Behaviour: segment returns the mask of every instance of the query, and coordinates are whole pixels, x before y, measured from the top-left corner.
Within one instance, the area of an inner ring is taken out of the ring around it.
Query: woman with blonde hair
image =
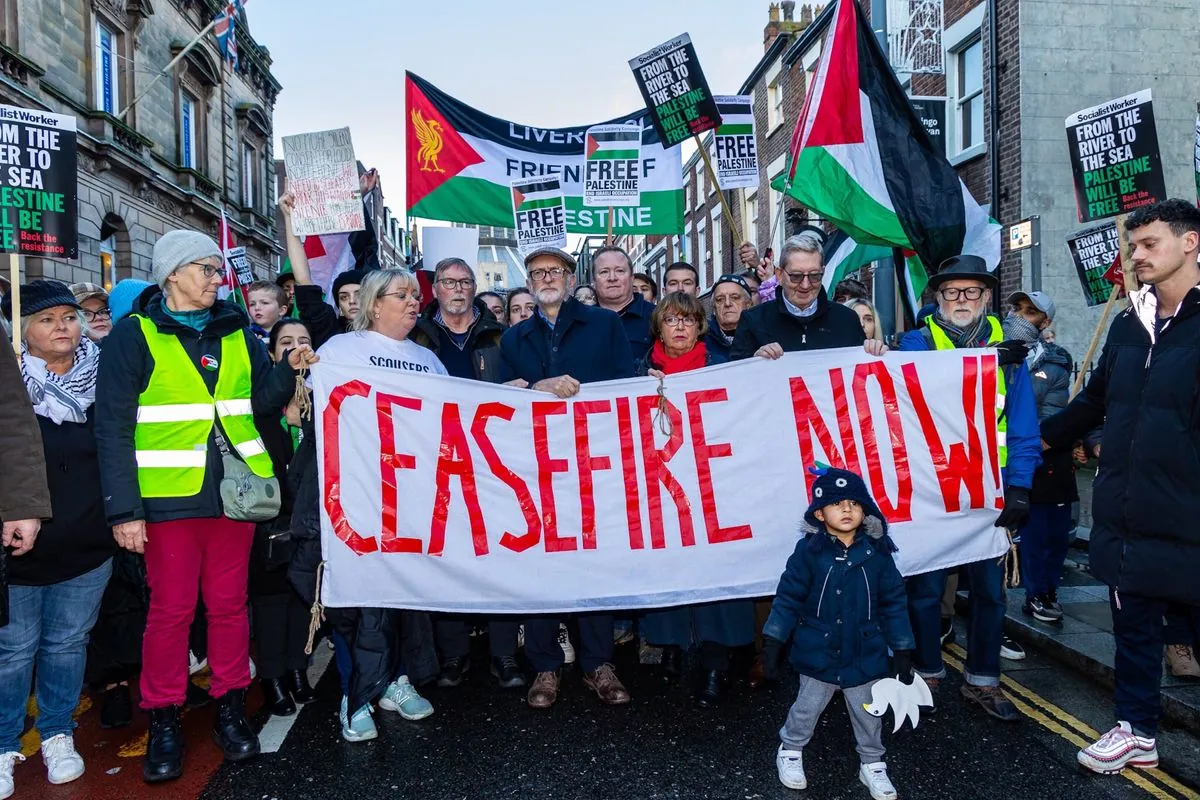
[[[867,300],[859,298],[852,298],[842,304],[858,313],[865,337],[869,340],[882,338],[879,334],[878,314],[874,306]]]

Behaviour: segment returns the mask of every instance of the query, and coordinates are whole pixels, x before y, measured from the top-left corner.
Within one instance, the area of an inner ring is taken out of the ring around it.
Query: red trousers
[[[199,596],[203,597],[208,623],[208,659],[212,674],[210,693],[214,697],[249,686],[249,630],[247,606],[248,565],[255,524],[221,517],[187,519],[148,524],[145,556],[150,602],[143,644],[143,662],[140,684],[141,708],[148,709],[184,704],[188,679],[188,646],[189,632]]]

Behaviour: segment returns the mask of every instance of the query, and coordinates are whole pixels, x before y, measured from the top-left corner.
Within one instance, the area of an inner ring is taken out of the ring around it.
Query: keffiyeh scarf
[[[36,414],[48,418],[56,424],[67,422],[82,423],[86,421],[86,412],[95,400],[95,396],[100,350],[98,346],[84,335],[74,353],[74,363],[67,373],[60,375],[49,370],[46,361],[29,353],[27,345],[22,344],[21,373]]]

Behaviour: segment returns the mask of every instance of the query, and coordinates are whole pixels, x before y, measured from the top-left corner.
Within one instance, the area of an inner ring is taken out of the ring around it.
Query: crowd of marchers
[[[588,285],[576,285],[577,259],[549,246],[525,255],[526,287],[480,292],[466,254],[431,265],[427,281],[404,269],[377,269],[366,258],[324,290],[314,283],[286,194],[280,200],[291,272],[248,287],[246,308],[219,298],[224,261],[218,244],[197,231],[170,231],[154,243],[152,281],[123,280],[111,288],[36,279],[21,287],[20,317],[13,319],[6,285],[3,309],[21,343],[17,360],[8,339],[0,342],[0,518],[3,522],[3,625],[0,629],[0,799],[12,795],[31,695],[48,781],[66,784],[84,773],[71,719],[83,691],[99,695],[101,726],[127,727],[137,706],[150,717],[144,780],[169,781],[185,771],[181,710],[215,702],[214,739],[230,762],[257,756],[260,742],[247,716],[247,692],[257,680],[265,710],[285,717],[318,697],[307,681],[309,628],[321,567],[318,458],[305,371],[322,358],[504,384],[569,399],[586,383],[646,375],[661,377],[730,361],[849,346],[886,360],[891,352],[996,347],[1001,374],[996,420],[1005,504],[995,523],[1019,545],[1025,613],[1050,626],[1064,617],[1057,593],[1073,523],[1077,465],[1098,457],[1090,552],[1091,571],[1110,586],[1116,650],[1116,726],[1078,754],[1080,764],[1101,773],[1156,766],[1163,650],[1173,673],[1200,676],[1193,649],[1200,626],[1200,536],[1187,524],[1200,510],[1200,210],[1177,199],[1140,209],[1126,219],[1134,271],[1142,285],[1116,320],[1083,392],[1069,398],[1073,359],[1053,340],[1054,301],[1043,291],[999,295],[998,279],[976,255],[950,257],[931,276],[919,317],[900,336],[884,337],[864,284],[849,278],[827,291],[821,229],[798,230],[775,255],[744,243],[736,266],[700,298],[698,270],[684,261],[669,266],[660,287],[617,246],[594,252]],[[780,781],[794,790],[807,787],[803,753],[831,697],[843,693],[857,743],[859,777],[873,798],[897,797],[886,767],[881,720],[864,710],[876,680],[925,681],[937,708],[946,703],[942,647],[954,637],[955,596],[968,592],[963,699],[999,722],[1016,723],[1021,715],[1000,686],[1005,661],[1026,656],[1004,631],[1006,566],[996,559],[901,578],[884,517],[858,474],[829,468],[816,477],[801,534],[773,597],[642,611],[513,617],[370,608],[326,608],[317,639],[327,638],[341,683],[341,736],[350,743],[375,739],[382,711],[418,721],[435,713],[426,686],[450,690],[484,670],[501,690],[520,690],[530,709],[549,709],[565,690],[571,662],[599,703],[617,706],[633,702],[614,665],[617,646],[637,646],[639,667],[691,684],[697,707],[717,707],[734,680],[756,687],[779,678],[788,662],[801,675],[797,698],[783,717],[775,759]],[[472,660],[472,635],[486,636],[487,660]],[[207,691],[191,681],[201,669],[212,673]]]

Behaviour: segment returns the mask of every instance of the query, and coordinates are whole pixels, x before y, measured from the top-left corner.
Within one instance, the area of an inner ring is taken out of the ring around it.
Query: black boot
[[[284,674],[283,684],[290,693],[293,700],[298,704],[307,704],[315,701],[318,696],[314,688],[309,685],[306,670],[289,670]]]
[[[713,708],[719,705],[724,691],[725,673],[717,670],[708,670],[703,673],[698,689],[693,699],[697,706],[703,708]]]
[[[122,728],[129,725],[132,721],[133,706],[129,687],[125,684],[118,684],[104,692],[104,698],[100,714],[100,727],[106,729]]]
[[[253,757],[260,752],[259,740],[246,718],[244,706],[244,689],[230,691],[217,700],[217,711],[214,726],[214,738],[222,749],[226,760],[233,762],[240,761]]]
[[[678,678],[682,674],[683,654],[682,649],[677,646],[665,646],[662,651],[660,666],[662,674],[665,678],[673,680]]]
[[[152,783],[176,779],[181,776],[183,768],[183,752],[184,746],[179,716],[179,707],[174,705],[163,708],[151,709],[149,713],[151,718],[146,755],[143,762],[143,776],[145,781]]]
[[[260,680],[265,706],[273,716],[293,716],[297,711],[297,707],[290,693],[286,687],[284,679],[264,679]]]

